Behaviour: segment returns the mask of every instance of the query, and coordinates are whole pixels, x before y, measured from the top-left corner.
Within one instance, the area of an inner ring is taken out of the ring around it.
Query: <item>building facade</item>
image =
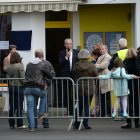
[[[94,43],[103,43],[107,44],[110,53],[112,54],[116,51],[118,46],[117,41],[120,37],[126,37],[128,40],[128,47],[132,47],[137,48],[140,44],[140,15],[139,17],[140,9],[140,0],[43,0],[1,0],[0,5],[0,16],[11,15],[11,31],[32,31],[31,42],[31,48],[26,50],[19,50],[19,52],[23,58],[23,63],[26,65],[34,56],[34,52],[36,48],[40,48],[44,50],[45,54],[45,57],[49,60],[55,65],[56,69],[59,67],[57,62],[58,58],[58,52],[64,47],[63,42],[65,38],[69,37],[73,39],[73,44],[74,48],[83,48],[85,47],[91,50]]]

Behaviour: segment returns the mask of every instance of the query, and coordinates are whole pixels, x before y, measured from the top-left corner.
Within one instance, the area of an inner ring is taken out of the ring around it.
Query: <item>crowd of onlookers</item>
[[[96,77],[98,80],[88,80],[88,85],[86,80],[79,82],[78,89],[79,106],[78,110],[79,116],[83,116],[84,118],[82,123],[85,129],[92,129],[88,124],[88,120],[89,114],[92,116],[99,116],[99,112],[102,117],[109,116],[115,118],[118,113],[118,105],[120,105],[120,115],[126,118],[126,123],[120,128],[131,128],[132,126],[131,120],[129,116],[139,117],[139,86],[138,81],[140,73],[140,48],[136,49],[132,48],[127,49],[127,41],[125,38],[121,38],[118,43],[119,49],[113,56],[109,55],[107,46],[103,44],[94,43],[92,54],[86,49],[77,50],[73,48],[72,44],[72,40],[68,38],[64,40],[64,44],[65,48],[59,53],[59,62],[61,69],[61,77],[69,77],[76,81],[81,77]],[[16,45],[9,45],[9,52],[8,56],[4,60],[4,65],[3,69],[5,72],[7,78],[22,78],[24,79],[9,80],[8,86],[9,92],[9,125],[11,129],[14,129],[16,124],[18,128],[28,128],[29,132],[34,132],[37,127],[37,119],[43,119],[42,125],[43,123],[44,128],[48,128],[47,109],[48,86],[50,85],[50,80],[55,76],[55,72],[53,67],[51,63],[44,59],[44,52],[40,49],[35,49],[35,58],[28,63],[25,71],[21,56],[16,50]],[[74,107],[73,109],[72,83],[66,81],[65,79],[63,82],[64,107],[66,107],[69,115],[73,115]],[[28,126],[24,125],[22,117],[24,96],[25,95],[27,103],[27,114]],[[113,114],[111,108],[111,94],[113,90],[116,100],[114,105]],[[79,129],[80,123],[77,119],[77,108],[76,113],[74,125],[73,125],[75,129]],[[93,112],[89,111],[90,106],[89,102],[91,102],[94,94],[94,107]],[[139,122],[139,118],[135,118],[134,120],[136,128],[140,127]],[[37,106],[39,97],[40,98],[39,111],[37,111]],[[16,112],[17,118],[17,124],[13,117]]]

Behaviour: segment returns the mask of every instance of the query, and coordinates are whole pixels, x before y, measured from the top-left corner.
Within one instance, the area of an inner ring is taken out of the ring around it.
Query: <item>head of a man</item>
[[[72,39],[68,38],[64,40],[64,46],[66,47],[67,51],[70,51],[72,48]]]
[[[35,55],[36,59],[37,57],[42,60],[43,60],[44,56],[43,50],[41,49],[36,49],[35,51]]]
[[[119,41],[119,46],[120,48],[124,48],[127,47],[127,39],[123,38],[122,37]]]
[[[107,49],[108,50],[106,45],[102,45],[100,48],[101,55],[103,55],[107,53]]]
[[[15,45],[11,44],[10,46],[9,44],[9,52],[11,53],[15,52],[17,47]]]

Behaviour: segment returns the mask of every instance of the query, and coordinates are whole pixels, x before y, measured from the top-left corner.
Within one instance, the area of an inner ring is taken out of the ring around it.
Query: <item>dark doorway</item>
[[[50,61],[54,67],[55,68],[56,76],[60,76],[60,69],[58,59],[59,55],[59,51],[63,49],[64,49],[64,42],[65,38],[70,38],[70,28],[50,28],[46,29],[46,59]]]

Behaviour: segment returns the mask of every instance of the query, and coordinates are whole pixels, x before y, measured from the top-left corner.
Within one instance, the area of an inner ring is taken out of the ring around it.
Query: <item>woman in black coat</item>
[[[130,93],[128,97],[128,107],[129,115],[132,117],[138,117],[139,115],[139,89],[138,82],[139,84],[138,80],[134,79],[136,80],[128,80],[128,86]],[[136,64],[137,54],[136,50],[132,48],[130,48],[127,53],[126,56],[124,63],[127,73],[130,74],[138,75],[137,68]],[[126,121],[126,123],[122,126],[120,127],[123,129],[130,129],[132,127],[132,123],[131,118],[127,118]],[[134,119],[135,128],[139,128],[140,127],[139,123],[139,119],[137,118]]]

